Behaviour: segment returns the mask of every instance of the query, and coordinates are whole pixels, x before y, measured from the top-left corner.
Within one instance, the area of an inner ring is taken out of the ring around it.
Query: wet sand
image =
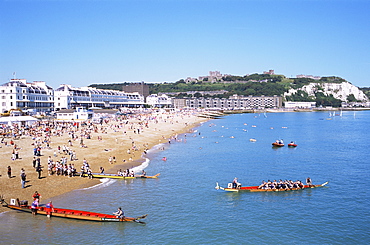
[[[98,132],[92,133],[91,139],[82,139],[87,148],[80,147],[80,138],[71,142],[73,146],[69,146],[70,135],[66,133],[61,136],[51,136],[50,148],[42,149],[40,158],[43,171],[40,179],[38,179],[38,174],[33,167],[32,161],[34,157],[33,150],[33,140],[31,136],[22,136],[18,139],[13,140],[17,147],[20,159],[11,160],[14,145],[10,145],[11,138],[3,138],[8,144],[0,143],[0,194],[4,197],[5,201],[9,202],[10,198],[17,198],[31,202],[33,193],[37,190],[41,195],[40,203],[47,203],[51,198],[73,190],[88,187],[100,183],[99,179],[90,179],[76,176],[72,177],[52,175],[48,176],[47,165],[47,160],[50,155],[54,162],[59,160],[63,155],[68,158],[68,164],[72,162],[79,173],[83,158],[87,160],[93,172],[99,172],[99,168],[103,167],[106,173],[116,173],[119,168],[125,169],[134,167],[140,165],[140,160],[145,150],[161,143],[167,143],[174,135],[188,132],[194,127],[207,120],[196,116],[196,113],[191,112],[183,113],[169,113],[151,114],[146,128],[145,124],[139,125],[138,122],[144,122],[143,117],[140,119],[134,117],[121,121],[116,121],[112,120],[107,123],[98,126]],[[75,151],[77,160],[69,161],[69,156],[62,153],[58,154],[58,146],[68,145],[71,150]],[[26,188],[22,188],[20,176],[21,168],[25,170],[27,177]],[[7,172],[8,165],[12,167],[12,177],[8,179]],[[109,158],[115,156],[116,162],[109,163]],[[4,207],[0,207],[0,212],[10,210]],[[136,146],[137,150],[132,150],[132,145]],[[147,175],[154,175],[157,173],[147,173]],[[57,157],[54,156],[54,150],[57,154]],[[116,127],[116,125],[121,125],[121,127]],[[148,119],[149,115],[144,116]],[[122,128],[122,122],[125,122]]]

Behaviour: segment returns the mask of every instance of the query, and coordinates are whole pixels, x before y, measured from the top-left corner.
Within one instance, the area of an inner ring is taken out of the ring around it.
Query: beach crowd
[[[61,176],[72,177],[82,173],[102,172],[102,170],[112,168],[112,172],[117,172],[114,167],[126,169],[131,169],[135,165],[134,161],[140,159],[142,155],[146,153],[150,147],[160,143],[171,143],[177,134],[194,127],[193,123],[199,123],[206,120],[197,117],[195,111],[174,112],[176,111],[143,111],[129,113],[125,115],[106,115],[99,120],[78,121],[74,120],[69,121],[41,120],[31,125],[14,124],[10,125],[0,125],[0,133],[1,137],[0,148],[2,155],[1,173],[6,171],[7,179],[1,174],[0,180],[3,186],[8,186],[13,189],[13,179],[21,179],[19,188],[26,189],[37,184],[33,180],[31,186],[29,178],[42,180]],[[51,182],[65,182],[57,179]]]

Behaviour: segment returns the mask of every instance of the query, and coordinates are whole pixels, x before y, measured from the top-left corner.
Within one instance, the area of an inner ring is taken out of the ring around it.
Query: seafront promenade
[[[50,159],[54,162],[67,160],[67,164],[73,164],[78,173],[84,161],[88,163],[93,172],[100,172],[100,168],[104,168],[106,173],[116,173],[118,169],[130,169],[141,164],[140,160],[147,150],[158,144],[164,143],[164,147],[176,139],[176,135],[187,132],[208,119],[199,117],[197,111],[170,112],[160,111],[162,112],[153,111],[142,113],[133,113],[126,117],[119,117],[106,119],[101,123],[75,123],[48,121],[39,122],[28,129],[22,128],[15,130],[20,134],[15,137],[3,137],[0,146],[1,158],[0,171],[0,193],[7,202],[11,198],[17,198],[30,201],[35,190],[41,193],[41,203],[47,203],[51,198],[73,190],[91,186],[100,183],[99,180],[76,176],[72,177],[54,174],[50,175],[48,169],[48,163]],[[38,178],[38,173],[33,166],[33,161],[39,159],[42,167],[41,178]],[[25,188],[22,188],[20,175],[23,168],[27,177]],[[40,147],[40,156],[35,156],[34,151],[36,147]],[[8,177],[8,165],[11,169],[11,178]],[[5,212],[6,208],[0,207],[0,212]],[[68,154],[72,152],[73,158]],[[151,175],[156,173],[147,173]]]

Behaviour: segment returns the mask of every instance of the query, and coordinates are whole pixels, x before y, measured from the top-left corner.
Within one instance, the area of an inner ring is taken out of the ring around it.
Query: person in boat
[[[123,219],[124,217],[124,213],[121,207],[119,207],[117,211],[118,212],[114,212],[113,215],[117,216],[115,217],[118,218]]]
[[[278,189],[278,183],[275,179],[272,183],[273,186],[272,189]]]
[[[307,176],[306,183],[309,187],[313,186],[312,181],[309,176],[308,178]]]
[[[303,185],[302,181],[298,180],[298,184],[301,189],[304,189],[304,183]]]
[[[232,183],[233,189],[236,189],[240,187],[241,185],[238,181],[237,177],[235,177]]]
[[[52,203],[52,201],[50,201],[46,204],[45,208],[46,206],[45,210],[48,218],[49,217],[50,218],[52,212],[54,212],[54,207]]]
[[[283,181],[280,179],[279,180],[277,183],[277,189],[282,189],[284,185]]]
[[[38,200],[39,203],[41,196],[38,192],[39,191],[35,191],[35,192],[32,197],[34,200]]]
[[[266,188],[266,184],[268,184],[263,180],[261,184],[262,185],[259,185],[258,189],[265,189]]]
[[[38,206],[39,204],[38,199],[36,199],[32,202],[31,206],[31,210],[33,215],[36,215],[37,213]]]
[[[143,169],[142,171],[142,173],[141,177],[146,177],[146,173]]]

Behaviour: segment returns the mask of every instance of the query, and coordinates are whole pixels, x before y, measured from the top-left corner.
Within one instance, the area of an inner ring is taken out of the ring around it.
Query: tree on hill
[[[341,100],[337,99],[334,98],[333,95],[326,96],[323,92],[317,92],[315,93],[316,99],[315,98],[316,104],[316,106],[325,106],[340,107],[342,102]]]
[[[349,94],[347,97],[347,102],[361,102],[355,98],[354,94]]]

